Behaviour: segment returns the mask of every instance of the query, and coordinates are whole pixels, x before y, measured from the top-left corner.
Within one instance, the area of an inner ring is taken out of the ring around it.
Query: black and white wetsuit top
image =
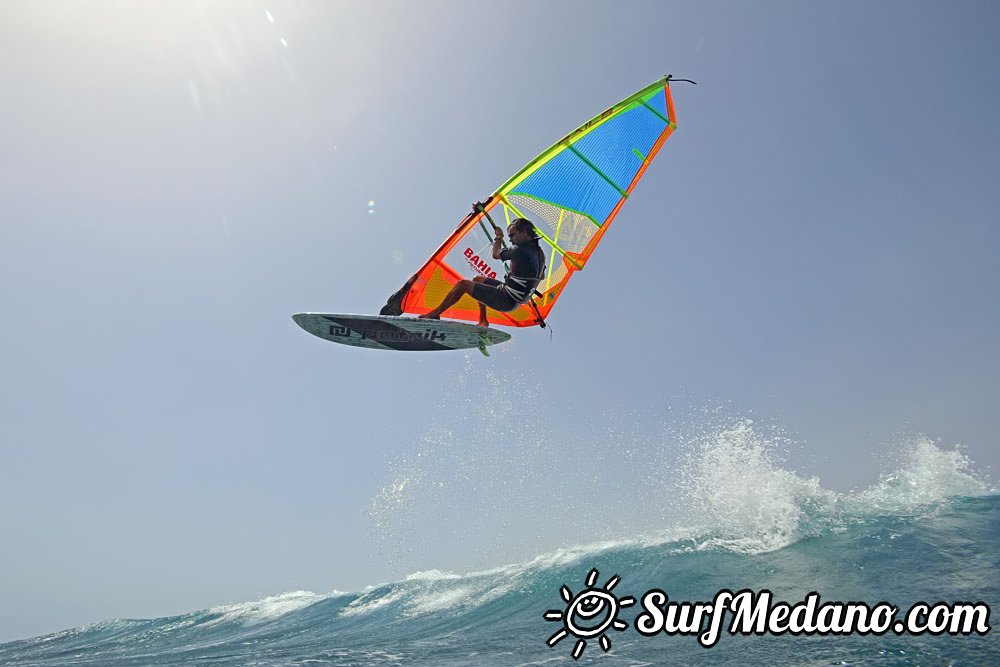
[[[519,304],[529,301],[533,292],[543,276],[545,268],[544,255],[536,242],[518,245],[502,250],[500,254],[501,260],[510,262],[510,272],[506,275],[504,283],[500,288]]]

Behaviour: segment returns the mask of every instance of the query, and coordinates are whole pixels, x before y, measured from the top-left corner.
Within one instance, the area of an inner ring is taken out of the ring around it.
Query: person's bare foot
[[[418,316],[418,319],[424,319],[439,320],[441,316],[433,314],[429,312],[429,313],[422,314]]]
[[[485,320],[481,320],[478,322],[478,326],[486,328],[490,327],[489,326],[489,322]]]

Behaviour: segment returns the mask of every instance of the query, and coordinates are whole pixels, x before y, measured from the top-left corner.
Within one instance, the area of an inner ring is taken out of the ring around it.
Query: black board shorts
[[[475,283],[472,290],[472,295],[476,300],[490,308],[494,309],[501,312],[508,312],[513,310],[520,305],[503,287],[503,283],[495,279],[490,278],[486,278],[483,282]]]

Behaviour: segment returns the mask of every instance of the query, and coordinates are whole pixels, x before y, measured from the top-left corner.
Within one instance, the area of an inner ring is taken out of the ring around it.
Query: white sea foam
[[[210,613],[220,614],[219,622],[236,622],[246,625],[252,625],[279,617],[333,596],[343,595],[336,591],[327,595],[322,595],[307,591],[292,591],[254,601],[216,607],[209,610]]]
[[[407,581],[429,580],[431,581],[451,579],[455,579],[460,578],[461,575],[451,572],[434,569],[430,570],[422,571],[412,573],[406,577]]]
[[[782,467],[777,460],[775,444],[768,437],[766,429],[758,430],[750,419],[743,419],[694,443],[682,471],[685,500],[693,521],[679,532],[690,534],[690,549],[719,549],[742,553],[759,553],[779,549],[803,538],[831,530],[839,530],[851,523],[874,515],[914,513],[953,497],[978,496],[994,492],[973,467],[971,460],[958,449],[943,449],[925,436],[911,436],[898,442],[891,460],[893,470],[883,474],[877,483],[864,491],[840,494],[823,488],[817,477],[806,477]]]
[[[881,475],[879,481],[871,487],[848,497],[844,503],[856,511],[879,512],[908,512],[955,496],[973,497],[996,493],[982,474],[974,470],[972,461],[960,448],[944,449],[924,435],[911,435],[897,443],[889,459],[894,469]]]
[[[465,584],[465,586],[449,587],[439,591],[428,591],[417,596],[407,608],[407,615],[417,615],[440,612],[446,610],[471,605],[476,598],[477,588]]]
[[[409,578],[438,578],[455,575],[428,569],[434,566],[466,571],[508,561],[536,570],[567,564],[603,550],[638,545],[677,543],[681,549],[761,553],[785,547],[801,539],[843,529],[873,513],[904,512],[954,496],[982,495],[990,490],[965,455],[918,435],[902,443],[879,482],[864,491],[842,494],[824,487],[818,477],[802,474],[788,464],[789,452],[800,446],[779,428],[724,407],[687,412],[624,410],[601,415],[581,433],[558,425],[540,392],[518,376],[502,377],[491,371],[484,376],[470,371],[443,400],[442,411],[448,421],[430,426],[410,453],[390,463],[390,478],[368,507],[374,536],[394,566],[422,570]]]
[[[402,588],[392,588],[388,593],[380,594],[381,588],[372,590],[366,592],[346,606],[339,614],[344,617],[349,617],[369,614],[383,608],[389,607],[403,599],[405,592]]]
[[[688,514],[688,532],[696,549],[721,549],[744,553],[757,553],[781,548],[799,539],[804,516],[833,506],[837,495],[820,487],[819,479],[803,477],[778,465],[773,443],[756,428],[752,419],[742,419],[725,428],[705,435],[693,443],[681,471],[681,485]]]

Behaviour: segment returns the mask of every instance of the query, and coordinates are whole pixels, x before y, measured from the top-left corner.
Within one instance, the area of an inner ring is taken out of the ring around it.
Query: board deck
[[[306,331],[323,339],[347,345],[372,349],[410,351],[428,351],[478,348],[488,356],[485,347],[510,340],[511,335],[503,331],[464,322],[419,319],[411,317],[349,314],[301,313],[293,315],[293,320]]]

